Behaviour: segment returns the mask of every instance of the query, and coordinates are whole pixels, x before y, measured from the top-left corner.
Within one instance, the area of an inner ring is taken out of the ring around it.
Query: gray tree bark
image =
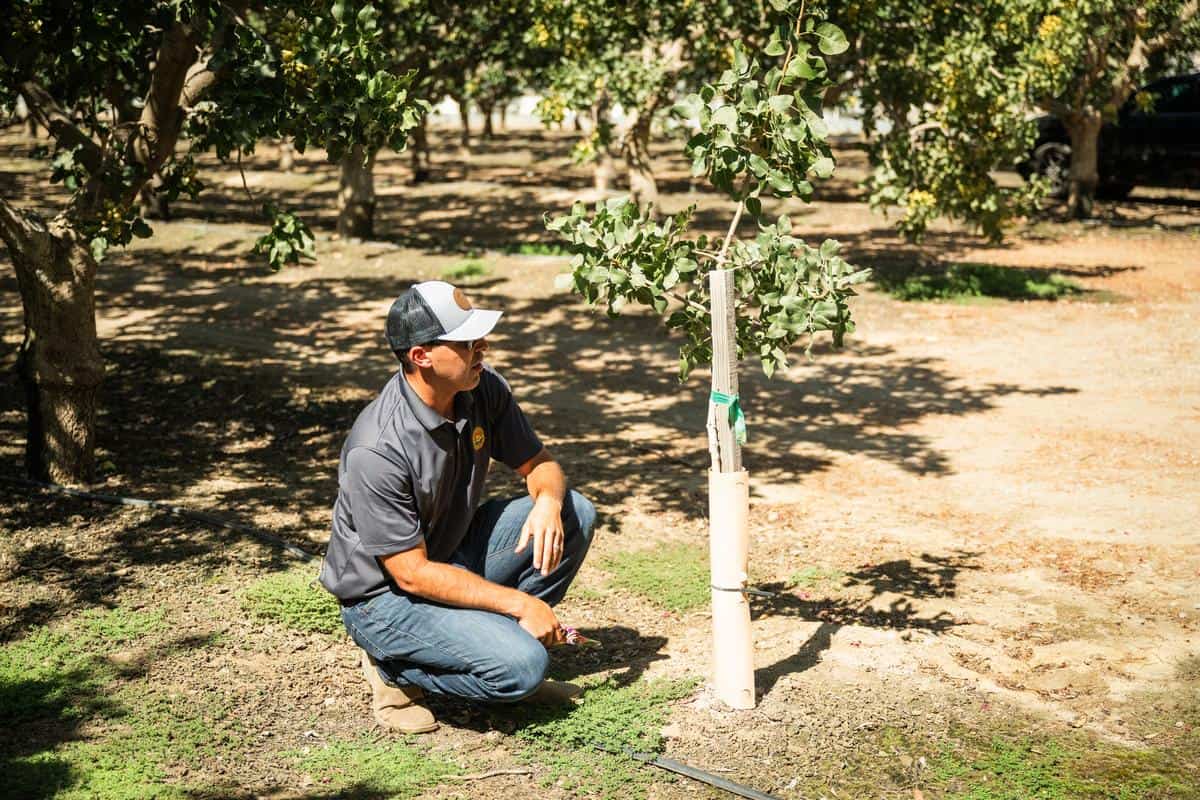
[[[19,210],[0,199],[0,231],[15,268],[24,309],[24,338],[20,349],[17,368],[26,392],[28,425],[25,458],[27,472],[32,478],[66,484],[88,484],[95,478],[94,435],[98,393],[104,372],[96,331],[94,299],[96,264],[85,241],[80,241],[62,216],[47,224],[34,213]]]
[[[1064,121],[1071,144],[1071,162],[1069,174],[1069,189],[1067,205],[1068,216],[1075,219],[1083,219],[1092,216],[1095,195],[1099,182],[1098,166],[1099,138],[1103,120],[1099,110],[1088,110],[1070,116]]]
[[[649,152],[650,130],[654,110],[639,109],[623,138],[623,151],[626,161],[631,197],[642,208],[657,208],[659,196],[657,184],[652,171]]]
[[[427,116],[422,114],[417,125],[412,131],[409,145],[410,151],[411,167],[413,175],[412,184],[416,185],[424,182],[429,179],[431,163],[427,132]]]
[[[374,218],[376,203],[373,174],[376,153],[368,153],[362,145],[356,145],[342,158],[339,184],[337,233],[342,237],[371,238],[374,233]]]

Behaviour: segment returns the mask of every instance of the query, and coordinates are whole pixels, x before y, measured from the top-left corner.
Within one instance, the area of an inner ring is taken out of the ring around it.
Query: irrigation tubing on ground
[[[594,743],[595,748],[604,752],[617,755],[623,754],[637,761],[685,776],[733,794],[753,800],[781,800],[777,797],[677,761],[652,754],[638,753],[627,747],[619,751]]]
[[[4,476],[0,476],[0,482],[34,488],[59,494],[116,505],[154,508],[184,518],[255,537],[281,548],[290,554],[305,561],[312,561],[315,556],[275,535],[254,527],[228,521],[216,516],[183,508],[166,502],[97,493],[72,488],[53,483]],[[623,754],[637,761],[685,776],[750,800],[780,800],[773,796],[677,761],[650,754],[638,753],[627,747],[619,751],[596,743],[595,748],[613,754]]]

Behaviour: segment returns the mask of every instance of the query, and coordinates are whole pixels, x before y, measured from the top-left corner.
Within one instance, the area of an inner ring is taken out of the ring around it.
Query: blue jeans
[[[415,685],[425,690],[487,702],[516,702],[536,690],[544,678],[549,660],[544,646],[509,616],[486,611],[448,606],[394,590],[342,608],[342,619],[352,639],[378,662],[381,676],[389,683]],[[545,576],[532,566],[532,540],[520,554],[513,552],[533,503],[529,497],[487,501],[478,508],[466,537],[450,563],[469,570],[497,584],[515,588],[555,605],[565,594],[590,547],[596,511],[590,501],[572,489],[565,500],[562,515],[565,536],[563,558],[555,570]]]

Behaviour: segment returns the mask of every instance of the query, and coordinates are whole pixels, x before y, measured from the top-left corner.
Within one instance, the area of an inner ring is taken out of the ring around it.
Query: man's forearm
[[[433,601],[457,607],[481,609],[520,618],[530,597],[523,592],[491,582],[465,569],[434,561],[426,561],[407,578],[399,587],[405,591]]]
[[[554,499],[561,506],[564,501],[566,490],[566,482],[565,475],[558,463],[552,460],[547,460],[535,467],[526,478],[526,482],[529,493],[535,502],[544,497]]]

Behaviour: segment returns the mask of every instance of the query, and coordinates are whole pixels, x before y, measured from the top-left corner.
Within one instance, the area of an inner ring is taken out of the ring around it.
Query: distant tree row
[[[194,158],[204,152],[235,163],[265,139],[288,141],[299,152],[316,145],[341,166],[337,229],[345,236],[372,236],[374,224],[373,164],[380,149],[410,150],[415,181],[429,172],[426,120],[432,103],[451,96],[463,113],[462,148],[470,147],[466,110],[476,105],[487,121],[522,91],[538,93],[543,120],[561,122],[569,111],[584,120],[574,155],[594,165],[597,187],[610,187],[621,159],[634,201],[650,212],[659,196],[649,149],[655,127],[679,132],[700,171],[718,184],[723,171],[707,145],[676,106],[707,85],[734,85],[742,55],[783,56],[782,24],[796,16],[814,24],[797,47],[819,49],[825,58],[788,57],[789,79],[830,85],[823,103],[855,106],[864,118],[872,164],[872,202],[901,210],[899,228],[917,237],[936,216],[955,218],[997,239],[1011,221],[1035,208],[1041,185],[1003,188],[990,175],[1028,154],[1036,132],[1030,116],[1039,109],[1059,116],[1071,136],[1069,211],[1088,216],[1096,188],[1098,131],[1150,76],[1189,58],[1200,48],[1199,0],[817,0],[809,2],[721,0],[483,0],[467,3],[444,0],[87,0],[29,0],[11,6],[0,32],[0,115],[23,108],[51,140],[44,154],[69,198],[50,215],[30,209],[15,196],[0,197],[0,231],[18,278],[26,318],[18,368],[28,397],[27,468],[32,475],[75,484],[91,480],[97,391],[104,371],[95,329],[95,275],[107,249],[151,234],[149,208],[201,189]],[[266,204],[258,250],[275,269],[311,252],[313,238],[302,219]],[[777,196],[810,196],[810,182],[761,158],[737,165]],[[769,136],[825,136],[818,97],[801,125],[772,128]],[[757,194],[726,186],[756,215]],[[822,178],[833,166],[822,159],[801,169]],[[774,152],[781,143],[763,140],[744,147]]]

